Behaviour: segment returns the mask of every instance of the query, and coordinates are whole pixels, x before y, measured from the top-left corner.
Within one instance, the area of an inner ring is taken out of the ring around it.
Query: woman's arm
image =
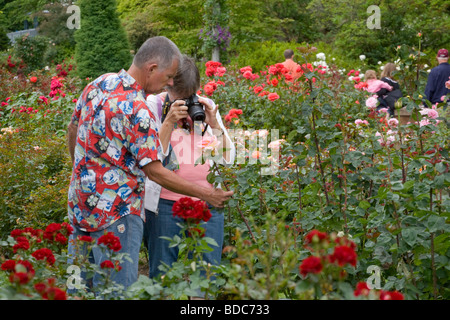
[[[199,101],[205,106],[206,117],[205,121],[211,128],[213,133],[222,143],[224,152],[223,153],[223,158],[226,164],[230,164],[234,162],[235,156],[235,147],[231,140],[227,131],[224,125],[219,112],[218,113],[218,108],[212,100],[199,97]]]
[[[163,149],[163,153],[166,154],[169,146],[172,131],[175,123],[184,118],[188,117],[188,108],[183,100],[176,100],[171,106],[164,121],[161,125],[159,133],[160,142]]]

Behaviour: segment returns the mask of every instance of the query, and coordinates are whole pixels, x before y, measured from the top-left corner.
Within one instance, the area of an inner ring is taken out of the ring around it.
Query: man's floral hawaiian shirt
[[[161,160],[161,149],[154,115],[148,108],[146,104],[146,95],[142,88],[124,69],[117,74],[106,74],[96,79],[85,88],[78,101],[70,122],[78,126],[78,130],[73,169],[68,195],[68,214],[71,223],[86,232],[92,232],[104,229],[108,227],[120,218],[129,214],[144,216],[144,210],[143,201],[144,197],[145,175],[141,168],[152,161]]]

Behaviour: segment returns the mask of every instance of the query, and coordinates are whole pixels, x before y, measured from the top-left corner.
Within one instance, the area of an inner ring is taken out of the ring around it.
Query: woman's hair
[[[173,86],[168,88],[168,90],[177,94],[178,97],[187,98],[197,92],[200,87],[200,74],[194,60],[186,55],[182,55],[182,57],[176,74],[173,80]]]
[[[365,80],[373,79],[377,79],[377,76],[375,71],[373,70],[368,70],[366,71],[364,76]]]
[[[139,68],[143,67],[146,63],[150,62],[159,64],[162,69],[170,67],[170,66],[174,60],[181,61],[181,54],[177,46],[169,39],[165,37],[161,36],[157,36],[148,39],[143,43],[134,57],[133,62]]]
[[[396,65],[393,63],[387,63],[384,67],[382,72],[381,74],[381,78],[386,77],[392,78],[392,73],[395,69],[396,71]]]

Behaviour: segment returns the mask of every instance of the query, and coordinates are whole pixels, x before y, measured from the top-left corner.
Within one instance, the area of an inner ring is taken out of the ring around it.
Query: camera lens
[[[205,113],[201,104],[194,104],[190,106],[189,107],[189,114],[192,120],[195,121],[199,121],[203,122],[205,119]]]

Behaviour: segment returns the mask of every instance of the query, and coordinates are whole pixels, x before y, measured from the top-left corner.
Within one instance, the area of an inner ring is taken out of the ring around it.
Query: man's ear
[[[147,72],[149,73],[153,73],[158,67],[159,66],[155,63],[148,63],[147,66]]]

